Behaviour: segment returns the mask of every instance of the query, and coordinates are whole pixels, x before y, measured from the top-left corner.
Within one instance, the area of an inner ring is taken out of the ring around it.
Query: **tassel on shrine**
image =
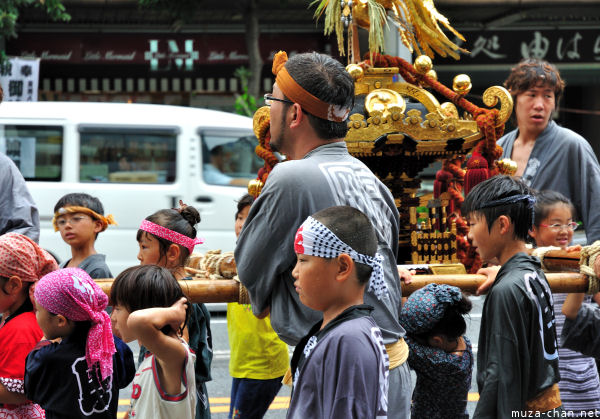
[[[465,178],[464,187],[464,195],[467,196],[471,189],[479,183],[488,179],[489,177],[489,172],[488,165],[487,161],[481,154],[474,152],[470,158],[467,163],[467,170]]]

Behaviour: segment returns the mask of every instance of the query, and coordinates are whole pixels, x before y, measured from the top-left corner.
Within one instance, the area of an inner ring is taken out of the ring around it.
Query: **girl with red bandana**
[[[29,401],[24,393],[24,376],[26,356],[36,345],[43,335],[35,316],[31,297],[35,282],[45,274],[58,269],[58,265],[52,256],[27,237],[17,233],[8,233],[0,236],[0,311],[2,318],[0,325],[0,417],[35,419],[44,417],[44,412],[40,406]]]

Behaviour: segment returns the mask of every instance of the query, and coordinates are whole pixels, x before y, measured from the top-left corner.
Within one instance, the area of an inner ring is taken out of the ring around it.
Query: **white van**
[[[197,228],[205,243],[195,248],[199,253],[211,249],[233,250],[235,244],[234,221],[236,202],[247,190],[243,185],[253,178],[263,163],[253,152],[257,142],[252,130],[252,119],[238,115],[203,109],[159,105],[135,104],[55,102],[5,102],[0,105],[0,150],[14,160],[27,181],[28,187],[39,209],[41,229],[40,244],[62,260],[70,258],[70,249],[51,225],[54,206],[60,197],[68,193],[83,192],[100,198],[106,214],[113,214],[118,224],[99,234],[96,244],[97,251],[107,255],[107,262],[114,276],[127,267],[138,264],[136,232],[142,220],[159,209],[177,207],[180,200],[199,209],[201,221]]]

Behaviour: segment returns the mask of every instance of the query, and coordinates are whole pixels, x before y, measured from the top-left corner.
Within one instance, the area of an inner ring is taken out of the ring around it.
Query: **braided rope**
[[[587,294],[594,294],[600,291],[600,281],[594,270],[594,265],[597,258],[600,253],[600,240],[588,246],[583,247],[580,252],[580,273],[588,277],[589,282]]]
[[[248,291],[245,286],[240,283],[239,284],[239,288],[238,303],[241,304],[251,304],[249,295]]]
[[[547,252],[557,250],[561,250],[561,248],[560,247],[552,246],[548,246],[546,247],[540,247],[533,249],[532,254],[532,255],[536,257],[540,260],[542,269],[543,271],[548,272],[548,270],[544,263],[544,259]]]
[[[464,199],[461,193],[465,175],[465,171],[461,168],[464,158],[460,157],[461,158],[445,159],[441,168],[452,175],[454,181],[448,182],[447,190],[453,203],[452,208],[460,208],[461,204],[463,203]]]
[[[258,131],[258,136],[257,136],[259,144],[255,147],[255,154],[265,161],[264,167],[260,169],[257,178],[264,184],[274,167],[279,161],[273,152],[270,146],[270,119],[266,118],[261,124]]]
[[[234,258],[233,252],[226,252],[222,253],[221,250],[208,250],[199,263],[199,272],[206,277],[210,279],[231,279],[236,276],[237,272],[233,258]],[[225,265],[229,269],[223,269]]]

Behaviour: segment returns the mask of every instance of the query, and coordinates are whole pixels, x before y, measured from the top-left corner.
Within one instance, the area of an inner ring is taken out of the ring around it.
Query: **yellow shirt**
[[[256,318],[252,313],[250,305],[234,303],[228,303],[227,312],[227,325],[231,357],[229,365],[230,375],[235,378],[271,379],[283,376],[289,367],[289,357],[287,345],[279,339],[270,324],[270,315],[263,319]]]

